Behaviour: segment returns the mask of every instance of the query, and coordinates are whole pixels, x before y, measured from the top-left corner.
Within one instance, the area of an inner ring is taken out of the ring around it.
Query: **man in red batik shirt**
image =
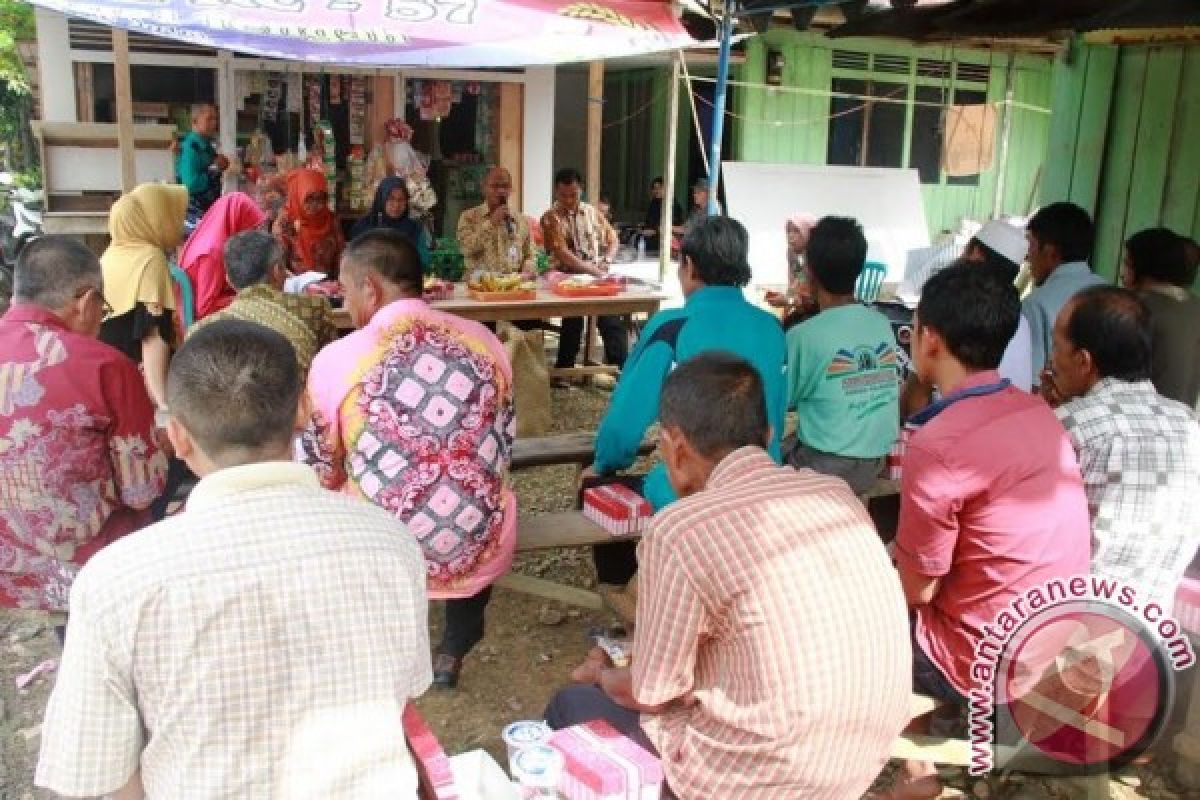
[[[45,236],[27,246],[16,265],[13,304],[0,321],[0,606],[66,612],[69,587],[79,567],[100,548],[149,522],[146,510],[164,489],[167,463],[155,440],[154,408],[135,363],[95,338],[107,309],[100,265],[94,254],[76,240],[63,236]]]

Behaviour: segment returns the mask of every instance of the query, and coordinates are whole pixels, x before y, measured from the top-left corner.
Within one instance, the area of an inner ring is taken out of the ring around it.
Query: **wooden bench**
[[[524,552],[565,547],[579,547],[618,541],[630,541],[631,537],[616,538],[578,511],[568,511],[519,515],[516,551]],[[604,607],[601,597],[596,592],[553,582],[545,579],[510,572],[496,581],[498,586],[597,611]]]
[[[511,469],[515,471],[539,467],[573,464],[581,467],[591,464],[594,459],[595,434],[590,432],[581,432],[520,439],[515,440],[513,447]],[[638,448],[639,457],[649,454],[655,450],[656,445],[653,439],[645,439]]]

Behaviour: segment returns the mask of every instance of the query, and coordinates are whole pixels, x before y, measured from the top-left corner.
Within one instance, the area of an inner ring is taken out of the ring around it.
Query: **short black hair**
[[[167,381],[167,402],[171,413],[186,428],[206,455],[219,463],[224,455],[237,452],[252,459],[257,454],[287,446],[293,436],[301,387],[300,374],[294,348],[283,335],[256,323],[240,320],[221,320],[202,326],[189,336],[171,361]]]
[[[342,254],[343,272],[347,265],[369,271],[402,290],[407,296],[414,297],[420,296],[423,290],[423,270],[417,249],[407,237],[395,230],[386,228],[377,228],[357,236],[346,247]],[[355,278],[359,286],[364,273],[356,273]]]
[[[920,326],[937,332],[945,342],[950,354],[967,368],[978,370],[995,369],[999,365],[1005,351],[1019,324],[1020,302],[1016,288],[995,270],[960,259],[955,263],[933,275],[924,285],[917,309],[917,321]]]
[[[984,256],[983,261],[981,265],[994,270],[1009,282],[1015,282],[1020,270],[1020,266],[999,253],[976,237],[972,237],[968,245],[968,251],[975,247]]]
[[[1091,257],[1095,236],[1094,226],[1089,213],[1075,203],[1060,202],[1045,206],[1035,213],[1026,226],[1028,231],[1033,234],[1041,245],[1053,245],[1058,249],[1062,262],[1086,261]]]
[[[745,287],[753,276],[748,262],[748,233],[741,223],[731,217],[711,216],[699,221],[684,236],[680,249],[681,256],[690,258],[699,279],[707,285]]]
[[[264,231],[251,230],[242,232],[230,237],[224,245],[223,252],[226,272],[230,283],[237,290],[264,283],[268,280],[271,267],[282,262],[284,257],[283,248],[276,237]]]
[[[701,456],[711,460],[717,460],[732,451],[745,446],[765,447],[769,432],[764,385],[759,373],[749,362],[729,352],[709,351],[684,362],[666,378],[660,396],[660,422],[662,426],[678,428]]]
[[[50,309],[61,309],[75,298],[79,289],[86,286],[100,288],[102,284],[102,270],[97,256],[76,238],[61,234],[41,235],[27,244],[17,258],[13,278],[13,301],[31,303]]]
[[[554,176],[554,186],[565,185],[578,184],[582,185],[583,179],[578,169],[571,167],[566,167],[558,170]]]
[[[1135,278],[1148,278],[1181,287],[1190,287],[1193,276],[1188,260],[1187,241],[1169,229],[1160,227],[1143,230],[1132,235],[1125,243],[1131,269]]]
[[[848,295],[854,293],[856,283],[864,267],[868,247],[862,227],[854,218],[827,216],[820,219],[810,232],[805,257],[805,261],[816,280],[825,290],[836,295]]]
[[[663,176],[656,176],[651,182],[651,187],[658,185],[663,185],[665,184]]]
[[[1114,378],[1125,381],[1149,380],[1151,376],[1153,337],[1150,310],[1134,292],[1111,286],[1096,286],[1080,291],[1067,302],[1070,316],[1065,327],[1066,336],[1076,348],[1089,351],[1101,378]]]

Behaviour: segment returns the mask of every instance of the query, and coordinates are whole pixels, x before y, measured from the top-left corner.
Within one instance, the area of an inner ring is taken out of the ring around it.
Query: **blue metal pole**
[[[733,7],[735,0],[726,0],[720,31],[720,42],[717,78],[714,92],[713,115],[709,163],[710,169],[708,203],[708,215],[713,216],[719,214],[718,194],[726,101],[734,24]]]

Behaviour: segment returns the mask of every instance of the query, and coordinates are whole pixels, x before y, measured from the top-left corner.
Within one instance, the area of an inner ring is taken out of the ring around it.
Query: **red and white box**
[[[1174,616],[1179,625],[1194,637],[1200,638],[1200,578],[1185,577],[1180,583],[1175,597]]]
[[[408,703],[403,712],[402,723],[408,746],[414,757],[419,777],[419,797],[423,800],[460,800],[451,761],[420,713],[412,703]]]
[[[559,788],[567,800],[660,800],[664,775],[660,759],[617,731],[606,721],[597,720],[556,731],[549,740],[551,746],[563,753],[565,765]]]
[[[599,525],[614,536],[629,536],[639,534],[653,513],[651,504],[633,490],[621,484],[609,484],[586,489],[583,493],[583,512],[586,517]]]

